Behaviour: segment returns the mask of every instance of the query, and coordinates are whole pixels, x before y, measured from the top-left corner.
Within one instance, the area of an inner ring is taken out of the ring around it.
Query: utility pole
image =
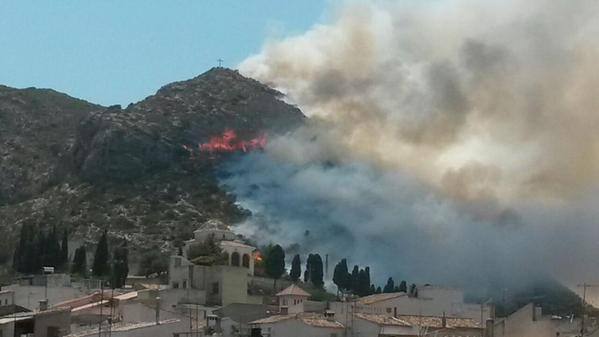
[[[582,283],[584,284],[579,284],[578,287],[583,287],[582,308],[581,327],[580,332],[580,336],[583,337],[585,333],[585,329],[586,303],[586,298],[587,288],[594,288],[599,287],[599,284],[594,284]]]

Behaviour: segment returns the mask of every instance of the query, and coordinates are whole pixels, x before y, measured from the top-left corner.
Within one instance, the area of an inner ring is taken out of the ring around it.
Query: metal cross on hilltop
[[[217,60],[219,69],[221,66],[222,68],[222,63],[225,61],[221,58],[220,58],[218,59]]]

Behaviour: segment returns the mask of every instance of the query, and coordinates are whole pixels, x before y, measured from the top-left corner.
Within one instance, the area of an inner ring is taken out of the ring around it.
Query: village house
[[[289,314],[295,314],[300,313],[305,311],[304,306],[308,299],[311,295],[298,286],[294,284],[280,292],[276,294],[278,300],[279,308],[279,312]]]
[[[330,305],[331,309],[339,314],[343,314],[348,310],[354,313],[380,314],[395,317],[399,315],[413,315],[436,316],[440,317],[444,315],[452,317],[469,318],[474,320],[483,326],[488,319],[494,319],[494,307],[490,304],[472,304],[464,302],[464,294],[462,290],[458,289],[428,285],[418,287],[417,297],[403,292],[376,294],[360,298],[352,302],[332,302]]]
[[[252,336],[275,337],[303,337],[307,336],[314,337],[343,337],[345,326],[333,318],[335,317],[330,317],[314,313],[299,313],[290,315],[276,315],[251,322],[252,330]]]
[[[521,336],[532,337],[556,336],[565,337],[580,336],[581,322],[580,318],[549,315],[544,315],[541,307],[530,303],[508,316],[497,320],[494,325],[494,337],[517,337]],[[598,328],[596,322],[586,320],[585,336],[599,336]]]

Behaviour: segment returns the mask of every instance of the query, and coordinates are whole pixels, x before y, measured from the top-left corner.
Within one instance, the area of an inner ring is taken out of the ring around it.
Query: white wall
[[[344,329],[322,328],[310,326],[295,319],[288,319],[280,322],[269,324],[261,324],[262,332],[262,336],[267,337],[332,337],[334,333],[338,337],[343,337]],[[377,334],[372,337],[378,336]],[[270,327],[270,333],[268,332]],[[361,337],[367,337],[366,335]]]

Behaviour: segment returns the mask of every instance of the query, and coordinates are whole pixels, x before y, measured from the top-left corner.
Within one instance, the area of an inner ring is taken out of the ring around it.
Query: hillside
[[[193,79],[166,85],[154,95],[124,109],[118,106],[104,108],[57,93],[30,89],[5,89],[0,108],[0,119],[6,129],[15,129],[15,125],[20,125],[19,146],[10,145],[10,140],[16,137],[1,131],[2,148],[3,158],[14,158],[8,166],[2,161],[0,177],[17,177],[14,183],[1,184],[0,234],[13,236],[22,223],[69,228],[75,239],[93,241],[100,230],[107,227],[112,237],[127,237],[135,248],[146,249],[157,246],[167,247],[175,241],[187,239],[197,224],[213,217],[232,223],[248,215],[234,204],[235,198],[220,190],[212,168],[223,156],[193,156],[184,146],[192,149],[229,129],[235,130],[241,139],[249,139],[263,133],[271,134],[284,132],[301,124],[304,118],[300,110],[283,102],[280,93],[229,69],[215,68]],[[6,242],[4,251],[12,251],[12,245]],[[29,108],[19,110],[12,101]],[[43,168],[59,173],[44,173]]]

